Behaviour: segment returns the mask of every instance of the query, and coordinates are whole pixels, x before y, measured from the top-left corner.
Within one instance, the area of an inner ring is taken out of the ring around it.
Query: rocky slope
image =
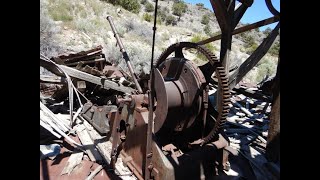
[[[70,53],[88,49],[98,45],[102,45],[106,56],[110,61],[126,69],[125,64],[122,60],[120,52],[110,27],[106,18],[107,15],[111,15],[135,68],[138,73],[149,73],[151,54],[153,17],[153,12],[146,7],[154,4],[153,0],[138,0],[140,7],[139,13],[134,13],[129,11],[118,5],[111,4],[112,0],[101,1],[99,0],[40,0],[40,52],[50,57],[65,53]],[[172,7],[175,1],[159,1],[159,11],[163,20],[158,20],[156,37],[155,58],[159,56],[163,50],[173,43],[181,41],[194,41],[219,33],[219,27],[213,12],[210,10],[198,5],[193,5],[186,3],[186,10],[181,17],[174,15]],[[267,33],[253,30],[243,35],[234,36],[231,57],[231,64],[238,64],[244,61],[249,55],[251,49],[265,38]],[[270,77],[275,73],[277,62],[277,56],[272,56],[268,53],[257,67],[250,72],[244,80],[254,83],[260,82],[267,73]],[[209,48],[219,56],[220,40],[209,44],[211,44]],[[187,52],[187,57],[198,63],[202,63],[198,59],[197,55]],[[169,15],[173,17],[173,23],[167,23]],[[208,23],[203,23],[203,16],[208,16]],[[248,45],[248,39],[252,43]],[[238,26],[242,26],[241,22]]]

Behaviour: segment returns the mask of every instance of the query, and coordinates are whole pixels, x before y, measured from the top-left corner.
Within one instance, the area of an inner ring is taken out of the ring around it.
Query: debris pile
[[[115,170],[110,168],[110,157],[112,144],[108,140],[110,136],[109,132],[108,113],[114,113],[116,98],[135,91],[134,83],[131,82],[128,74],[117,68],[105,59],[105,57],[102,53],[102,47],[99,46],[90,50],[68,55],[63,55],[49,59],[40,55],[40,65],[52,73],[49,75],[40,74],[40,147],[41,179],[59,179],[63,178],[72,179],[110,179],[122,177],[120,179],[136,179],[132,173],[128,168],[123,165],[121,158],[117,162]],[[72,97],[75,93],[76,97]]]
[[[265,156],[270,118],[271,106],[271,97],[267,95],[259,88],[242,83],[240,83],[232,90],[231,104],[228,105],[231,107],[227,120],[225,131],[230,140],[229,153],[230,151],[229,161],[231,169],[225,173],[231,176],[241,177],[251,179],[279,179],[280,169],[279,164],[275,164],[268,161]]]
[[[128,160],[119,158],[116,162],[115,169],[111,169],[112,144],[109,139],[113,121],[109,121],[109,117],[115,116],[120,103],[119,99],[126,101],[126,94],[133,94],[137,91],[130,75],[107,61],[102,53],[102,47],[99,46],[90,50],[68,55],[63,55],[49,59],[40,55],[40,65],[50,71],[51,75],[40,75],[40,147],[41,179],[58,179],[62,178],[85,179],[110,179],[114,178],[129,179],[137,179],[131,171],[126,166]],[[268,134],[269,117],[271,109],[271,96],[254,86],[240,83],[232,91],[230,110],[225,127],[225,132],[231,142],[224,153],[229,153],[229,165],[225,172],[227,176],[248,179],[274,179],[279,178],[279,165],[268,162],[265,157],[265,153]],[[215,93],[209,91],[209,95]],[[209,96],[212,100],[215,96]]]

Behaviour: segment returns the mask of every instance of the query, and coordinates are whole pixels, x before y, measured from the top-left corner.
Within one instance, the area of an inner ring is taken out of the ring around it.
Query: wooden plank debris
[[[103,166],[101,165],[99,165],[95,170],[91,172],[91,174],[84,180],[92,180],[94,177],[95,176],[103,169]]]
[[[40,110],[40,119],[46,122],[55,130],[67,140],[73,144],[79,147],[81,147],[81,145],[80,144],[76,142],[72,139],[66,134],[55,124],[51,121],[49,117],[44,114],[43,111]]]
[[[40,119],[40,125],[47,130],[53,135],[59,139],[61,138],[61,135],[57,134],[59,133],[54,132],[50,125],[49,125]]]
[[[79,138],[86,152],[89,157],[90,160],[94,162],[100,162],[102,161],[102,157],[101,156],[97,150],[94,145],[94,143],[88,133],[85,126],[83,124],[76,126],[76,131]]]
[[[62,120],[61,120],[49,109],[40,101],[40,108],[45,116],[46,116],[52,120],[52,122],[54,122],[59,128],[60,129],[64,132],[66,132],[71,129],[70,127],[65,125]]]
[[[109,141],[104,140],[104,136],[103,138],[86,120],[83,121],[87,131],[89,134],[91,138],[95,143],[96,147],[100,153],[103,159],[109,164],[110,164],[111,160],[111,155],[112,143]],[[124,166],[122,162],[122,160],[119,156],[115,165],[115,173],[120,176],[122,176],[121,178],[124,180],[130,180],[137,179],[129,169],[129,168]]]
[[[75,153],[74,153],[70,156],[66,165],[63,170],[62,169],[61,175],[67,174],[69,175],[75,167],[81,163],[83,156],[83,152],[77,152]]]
[[[122,85],[104,78],[101,78],[78,70],[67,66],[61,65],[58,66],[65,71],[68,75],[73,77],[87,81],[98,85],[101,85],[102,88],[107,89],[113,89],[122,92],[131,94],[131,93],[135,91],[135,90],[129,87],[126,87]]]

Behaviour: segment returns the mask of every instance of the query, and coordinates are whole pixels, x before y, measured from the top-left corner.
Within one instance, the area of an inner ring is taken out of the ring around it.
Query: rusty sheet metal
[[[110,131],[109,120],[111,113],[116,112],[117,110],[117,106],[113,105],[96,106],[91,103],[92,102],[89,102],[85,103],[81,113],[82,113],[82,115],[90,124],[96,128],[99,133],[105,134],[109,132]]]

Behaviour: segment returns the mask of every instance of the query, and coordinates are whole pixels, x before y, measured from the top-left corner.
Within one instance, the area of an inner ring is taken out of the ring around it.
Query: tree
[[[169,25],[174,23],[175,19],[175,17],[171,15],[169,15],[168,17],[167,15],[166,21],[166,25]]]
[[[108,0],[106,1],[114,5],[119,5],[121,6],[125,9],[134,13],[139,13],[141,7],[139,2],[137,1],[139,0]]]
[[[147,21],[147,22],[151,22],[152,18],[152,16],[150,14],[146,13],[143,14],[143,19]]]
[[[179,20],[181,16],[185,13],[187,9],[187,5],[182,1],[178,1],[180,2],[174,2],[173,6],[172,7],[173,14],[179,16]]]
[[[198,3],[195,5],[199,7],[199,9],[200,9],[204,8],[204,4],[202,3]]]
[[[209,22],[209,16],[206,14],[202,16],[201,22],[202,24],[207,25]]]
[[[271,33],[272,29],[269,27],[267,28],[262,32],[266,35],[269,35]]]
[[[211,34],[211,29],[209,25],[207,24],[204,28],[204,33],[205,31],[206,35],[211,36],[212,32]]]
[[[145,6],[145,8],[146,12],[150,12],[154,11],[154,7],[151,3],[147,2]]]

